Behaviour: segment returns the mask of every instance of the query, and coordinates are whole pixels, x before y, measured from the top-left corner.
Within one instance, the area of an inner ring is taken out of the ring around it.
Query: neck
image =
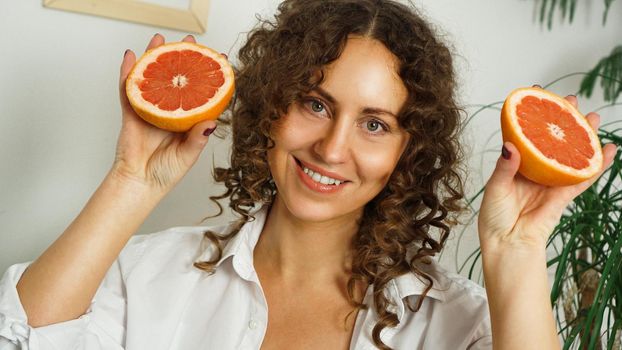
[[[294,283],[300,283],[325,279],[341,278],[350,273],[352,256],[351,247],[352,240],[358,229],[357,221],[361,213],[357,213],[323,222],[310,222],[302,220],[292,215],[277,195],[270,209],[263,229],[254,251],[255,268],[275,278]]]

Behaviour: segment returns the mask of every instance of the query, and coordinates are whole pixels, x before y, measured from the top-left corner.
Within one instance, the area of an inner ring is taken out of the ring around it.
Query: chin
[[[291,200],[283,199],[282,201],[286,210],[294,217],[299,220],[306,222],[325,222],[349,215],[354,215],[354,211],[344,211],[344,206],[339,203],[319,202],[304,201],[297,199]]]

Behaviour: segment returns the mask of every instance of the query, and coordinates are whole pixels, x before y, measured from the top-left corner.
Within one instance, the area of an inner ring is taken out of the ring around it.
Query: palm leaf
[[[577,0],[541,0],[539,18],[540,23],[544,24],[545,20],[549,31],[552,27],[553,19],[557,7],[561,12],[562,20],[569,19],[569,23],[573,22],[576,6]],[[614,0],[612,0],[604,0],[610,2]]]
[[[599,62],[586,76],[581,83],[579,94],[583,95],[589,98],[591,96],[597,80],[600,76],[600,84],[603,90],[604,95],[604,99],[608,102],[614,103],[622,92],[622,44],[614,48],[609,56],[602,58]]]
[[[614,0],[604,0],[605,6],[605,10],[603,14],[603,25],[607,24],[606,23],[607,18],[610,8],[610,7]]]
[[[576,6],[578,0],[541,0],[539,15],[539,22],[544,25],[545,22],[549,31],[552,27],[554,15],[557,11],[561,11],[561,17],[562,21],[568,19],[569,23],[573,23]],[[603,17],[602,22],[604,26],[613,0],[604,0],[605,9],[603,12]]]

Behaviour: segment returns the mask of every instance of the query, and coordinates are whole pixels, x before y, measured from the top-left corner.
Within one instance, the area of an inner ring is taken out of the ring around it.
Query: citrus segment
[[[130,103],[139,116],[148,122],[160,128],[172,131],[186,131],[202,120],[217,118],[227,106],[233,94],[234,86],[233,69],[224,57],[212,49],[194,43],[181,42],[162,45],[146,52],[135,65],[126,80],[126,91]]]
[[[516,109],[519,123],[526,137],[548,158],[552,158],[565,165],[578,169],[589,167],[589,159],[593,157],[594,151],[590,146],[589,137],[585,130],[577,124],[574,117],[568,112],[562,109],[559,105],[548,99],[540,99],[533,96],[527,96],[522,99]]]
[[[599,140],[595,132],[591,127],[584,116],[565,99],[540,88],[522,88],[513,91],[506,99],[501,114],[501,121],[503,140],[512,142],[518,149],[521,155],[520,173],[533,181],[550,186],[558,186],[574,184],[585,180],[596,174],[601,169],[603,158]]]

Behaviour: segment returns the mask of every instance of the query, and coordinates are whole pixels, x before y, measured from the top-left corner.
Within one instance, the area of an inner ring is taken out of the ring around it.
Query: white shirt
[[[194,267],[192,262],[208,259],[216,250],[202,238],[206,229],[224,233],[233,227],[176,227],[157,233],[132,237],[108,272],[86,313],[77,319],[37,328],[30,327],[15,288],[28,263],[11,266],[0,281],[0,349],[46,350],[51,349],[171,350],[192,349],[259,349],[265,334],[269,311],[253,263],[253,250],[264,225],[267,209],[255,213],[256,220],[245,224],[238,234],[226,244],[215,274],[210,275]],[[400,323],[396,328],[385,328],[381,334],[382,340],[394,349],[431,349],[435,350],[492,349],[491,327],[485,290],[476,283],[441,268],[436,261],[422,267],[434,280],[434,287],[428,293],[419,311],[412,313],[402,299],[411,297],[413,306],[427,286],[412,273],[394,279],[387,285],[386,293],[396,306],[391,311],[396,312]],[[358,313],[351,341],[351,349],[375,349],[371,334],[378,317],[371,307]],[[367,291],[364,302],[371,306],[373,299],[371,286]]]

